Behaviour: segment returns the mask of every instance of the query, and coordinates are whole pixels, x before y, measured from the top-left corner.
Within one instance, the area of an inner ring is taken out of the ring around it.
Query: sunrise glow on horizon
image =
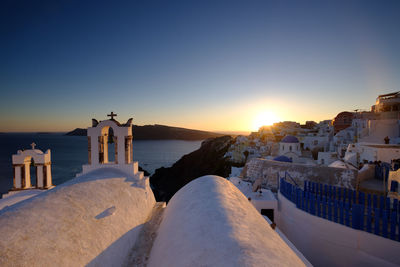
[[[270,126],[280,121],[280,118],[272,111],[264,111],[256,116],[253,120],[254,120],[254,125],[252,130],[255,131],[257,131],[260,127],[265,126]]]
[[[100,2],[95,5],[86,2],[28,1],[7,1],[1,3],[0,30],[2,34],[0,45],[0,87],[2,91],[0,102],[0,132],[68,131],[90,126],[91,118],[106,119],[106,114],[112,110],[118,113],[118,120],[125,121],[132,116],[135,125],[158,124],[210,131],[255,131],[260,126],[279,121],[294,121],[302,123],[308,120],[318,121],[332,119],[340,112],[358,109],[369,110],[378,95],[398,90],[400,77],[395,70],[400,69],[400,37],[396,25],[400,25],[399,3],[390,1],[383,5],[377,2],[353,1],[349,3],[316,1],[306,5],[297,1],[245,1],[131,2],[113,5]]]

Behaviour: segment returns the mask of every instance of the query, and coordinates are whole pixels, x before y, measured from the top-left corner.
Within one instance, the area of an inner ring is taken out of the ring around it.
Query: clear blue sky
[[[116,118],[124,121],[133,115],[135,124],[162,124],[209,130],[254,130],[254,118],[262,112],[273,112],[278,119],[298,121],[332,119],[338,112],[360,108],[369,109],[378,94],[400,90],[400,1],[134,1],[23,1],[13,0],[0,2],[0,131],[66,131],[76,127],[90,127],[90,118],[105,119],[105,114],[112,110],[120,115]]]

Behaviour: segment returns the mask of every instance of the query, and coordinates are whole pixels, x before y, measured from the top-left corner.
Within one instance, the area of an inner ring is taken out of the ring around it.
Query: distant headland
[[[168,126],[155,124],[156,125],[145,125],[143,126],[133,125],[132,128],[135,140],[201,140],[223,136],[224,134],[212,132],[197,130],[175,127]],[[87,136],[87,129],[77,128],[65,134],[71,136]]]

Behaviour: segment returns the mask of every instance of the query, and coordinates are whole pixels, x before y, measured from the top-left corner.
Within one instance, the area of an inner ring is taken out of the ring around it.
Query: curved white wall
[[[247,199],[232,183],[225,179],[217,176],[204,176],[191,182],[177,192],[170,201],[167,207],[150,255],[148,266],[231,266],[305,266],[299,258],[269,225],[256,210]]]
[[[135,179],[115,169],[110,168],[91,172],[32,198],[0,211],[0,266],[82,266],[86,265],[105,266],[120,266],[123,262],[131,249],[142,226],[146,221],[155,203],[154,196],[149,186],[148,179]]]

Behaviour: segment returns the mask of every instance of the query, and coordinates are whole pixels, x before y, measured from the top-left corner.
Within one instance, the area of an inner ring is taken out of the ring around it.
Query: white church
[[[279,155],[281,156],[285,156],[292,160],[293,161],[301,157],[301,154],[300,143],[296,136],[287,135],[280,141],[279,146]]]
[[[251,186],[237,178],[234,183],[224,178],[212,175],[203,176],[192,181],[179,190],[168,203],[156,202],[149,181],[138,169],[138,163],[132,160],[132,119],[123,125],[115,119],[116,114],[111,113],[111,119],[102,121],[92,120],[92,127],[88,128],[88,164],[83,166],[82,171],[77,177],[49,190],[45,190],[34,197],[3,208],[0,212],[0,266],[297,266],[392,266],[399,265],[400,242],[361,232],[333,222],[326,222],[299,209],[279,192],[275,195],[268,190],[249,190]],[[16,171],[14,188],[30,188],[25,167],[33,162],[21,156],[12,164]],[[49,166],[50,150],[46,159],[34,158],[35,164],[45,173],[45,166]],[[112,162],[107,156],[109,138],[113,138],[115,146],[115,157]],[[44,181],[36,183],[40,188],[51,185],[51,174],[37,175]],[[273,209],[274,219],[267,218],[259,213],[264,209]],[[36,151],[20,152],[32,157]],[[111,137],[109,127],[113,133]]]

